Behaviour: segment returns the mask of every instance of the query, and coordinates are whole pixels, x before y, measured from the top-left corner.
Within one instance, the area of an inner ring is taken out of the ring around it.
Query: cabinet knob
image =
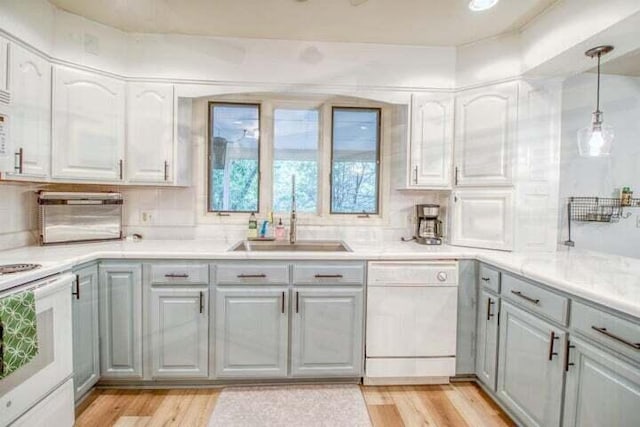
[[[437,279],[442,282],[446,281],[448,277],[447,273],[442,271],[437,273]]]

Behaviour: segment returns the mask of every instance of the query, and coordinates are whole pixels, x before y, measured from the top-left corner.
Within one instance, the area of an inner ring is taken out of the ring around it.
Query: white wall
[[[593,196],[608,197],[617,196],[620,188],[629,185],[635,192],[635,197],[640,197],[640,78],[606,75],[602,76],[601,109],[604,113],[604,120],[614,127],[616,136],[612,154],[609,158],[583,158],[578,155],[576,134],[579,129],[590,124],[591,113],[595,108],[596,74],[586,73],[568,79],[564,83],[562,123],[562,144],[560,185],[561,229],[560,238],[562,242],[567,239],[566,200],[568,196]],[[577,248],[595,250],[640,258],[640,229],[636,226],[640,213],[640,208],[631,208],[626,211],[632,214],[630,218],[622,219],[617,223],[572,223],[572,238],[576,243]]]
[[[37,186],[33,184],[5,183],[0,183],[0,250],[23,246],[35,243],[37,224],[37,211],[36,194]]]

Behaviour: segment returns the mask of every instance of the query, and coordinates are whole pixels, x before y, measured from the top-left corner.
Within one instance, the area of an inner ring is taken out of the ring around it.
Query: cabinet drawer
[[[317,264],[295,264],[293,267],[293,283],[300,285],[312,285],[316,284],[325,285],[362,285],[364,282],[364,265],[351,263],[333,263]]]
[[[216,267],[216,283],[219,285],[242,285],[246,284],[289,285],[289,265],[284,263],[232,263],[228,264],[221,264]]]
[[[444,286],[446,285],[453,286],[457,285],[458,279],[458,271],[457,262],[370,262],[368,266],[368,284],[371,286],[381,286],[397,284],[405,286],[431,284]]]
[[[500,279],[501,273],[498,271],[486,265],[482,264],[480,266],[479,273],[480,285],[498,294],[500,290]]]
[[[178,262],[174,263],[160,263],[146,264],[145,267],[148,273],[149,280],[152,285],[176,285],[180,284],[193,285],[205,285],[209,284],[209,268],[208,264],[198,263],[193,263]]]
[[[507,274],[501,274],[501,284],[502,290],[501,295],[539,314],[557,322],[563,325],[567,325],[567,317],[568,299],[552,292],[543,289],[535,285]]]
[[[640,361],[640,323],[636,323],[601,310],[575,301],[572,305],[571,320],[571,329],[576,332],[592,339],[615,351],[628,356],[636,360]]]

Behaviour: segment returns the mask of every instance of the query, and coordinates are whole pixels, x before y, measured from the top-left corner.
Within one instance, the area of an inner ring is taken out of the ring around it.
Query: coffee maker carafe
[[[416,232],[414,237],[417,243],[428,245],[438,245],[442,244],[442,221],[438,219],[440,212],[440,206],[435,204],[418,204],[416,207]]]

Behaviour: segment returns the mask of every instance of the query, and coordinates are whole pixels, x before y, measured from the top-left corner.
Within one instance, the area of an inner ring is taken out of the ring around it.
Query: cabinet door
[[[153,378],[195,378],[199,377],[206,378],[208,374],[208,290],[204,288],[168,289],[152,288],[150,316],[151,336],[152,374]]]
[[[292,375],[297,376],[349,376],[353,377],[362,375],[363,340],[363,314],[362,289],[317,288],[311,289],[295,288],[292,300],[292,346],[291,353]]]
[[[141,265],[130,263],[108,263],[100,266],[100,311],[101,371],[103,377],[124,378],[142,378],[142,284]]]
[[[513,190],[482,190],[466,189],[455,191],[452,196],[452,209],[451,244],[456,245],[492,249],[513,250],[513,224],[514,220],[513,205]]]
[[[566,381],[564,419],[563,426],[597,427],[602,426],[633,427],[640,425],[640,368],[625,362],[619,358],[576,339],[572,340],[569,361],[574,365],[568,365]]]
[[[4,38],[0,36],[0,90],[4,91],[8,90],[8,70],[9,60],[8,56],[9,52],[9,42]]]
[[[455,153],[456,161],[455,184],[459,186],[475,186],[508,185],[512,183],[512,149],[516,136],[517,106],[517,83],[509,83],[463,93],[456,100],[456,146]]]
[[[477,314],[476,375],[490,390],[495,391],[496,387],[496,378],[498,347],[498,322],[499,298],[488,292],[481,289]]]
[[[408,179],[408,188],[451,188],[451,171],[453,136],[453,102],[451,98],[439,98],[432,95],[415,94],[412,98],[411,132],[409,156],[410,173]]]
[[[252,378],[267,377],[285,377],[287,373],[288,328],[287,299],[287,288],[247,288],[243,289],[216,289],[216,342],[215,355],[216,373],[218,377]]]
[[[73,287],[72,302],[73,330],[73,338],[74,392],[76,400],[86,394],[100,378],[99,335],[98,284],[98,269],[95,265],[76,271],[76,282]]]
[[[500,331],[497,395],[502,401],[524,425],[531,426],[552,427],[560,425],[563,387],[565,344],[566,334],[542,320],[519,309],[503,300],[500,313],[501,320]]]
[[[124,130],[125,87],[122,81],[95,74],[56,66],[53,87],[53,177],[95,181],[121,181],[123,176]]]
[[[174,101],[172,85],[130,83],[128,87],[127,118],[127,178],[129,182],[140,183],[157,183],[168,182],[172,181],[173,155],[173,129]]]
[[[12,96],[11,111],[11,135],[15,151],[21,153],[18,157],[16,172],[11,176],[18,177],[23,176],[44,178],[49,175],[49,170],[51,147],[50,133],[51,129],[51,66],[47,61],[17,45],[13,44],[10,49],[9,62],[10,78],[9,85]]]

